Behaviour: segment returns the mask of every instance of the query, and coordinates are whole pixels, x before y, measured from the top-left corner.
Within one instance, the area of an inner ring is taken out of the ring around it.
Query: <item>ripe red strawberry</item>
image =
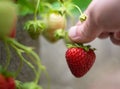
[[[10,77],[6,77],[1,74],[0,75],[0,89],[16,89],[16,87],[14,78]]]
[[[7,69],[4,69],[0,64],[0,89],[16,89],[16,86],[15,81],[13,77],[13,73],[8,71],[5,70]]]
[[[85,48],[85,49],[82,47],[73,47],[69,48],[66,52],[66,60],[70,69],[72,73],[75,77],[81,77],[87,73],[94,63],[95,61],[96,56],[92,48],[91,50],[89,47],[86,49],[87,45]]]
[[[16,89],[15,81],[14,78],[10,77],[6,78],[6,79],[8,87],[8,89]]]
[[[7,83],[5,78],[1,73],[0,75],[0,89],[8,89]]]

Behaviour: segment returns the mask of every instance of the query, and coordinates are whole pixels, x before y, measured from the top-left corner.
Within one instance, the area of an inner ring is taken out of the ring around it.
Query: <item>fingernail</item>
[[[73,28],[72,26],[69,30],[69,35],[71,38],[76,37],[77,33],[76,32],[77,27],[75,25]]]

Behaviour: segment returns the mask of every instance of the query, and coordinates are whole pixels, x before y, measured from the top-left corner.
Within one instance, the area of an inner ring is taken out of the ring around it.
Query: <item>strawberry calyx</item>
[[[67,44],[67,47],[70,48],[76,47],[77,48],[82,48],[86,51],[87,51],[91,50],[89,49],[96,50],[95,48],[91,48],[91,46],[89,45],[85,45],[81,43],[70,43],[72,44]]]
[[[54,34],[55,38],[58,39],[64,39],[65,43],[72,43],[72,42],[69,37],[68,34],[68,32],[62,29],[59,29],[55,31]]]
[[[66,33],[65,32],[63,29],[57,29],[54,34],[54,35],[56,38],[57,39],[63,39]]]
[[[16,85],[17,89],[43,89],[41,86],[33,82],[24,82],[26,83],[16,80],[15,83],[16,81]]]
[[[86,15],[82,13],[79,18],[80,21],[83,22],[87,19],[87,16]]]
[[[89,45],[85,45],[81,43],[75,43],[71,41],[68,35],[68,32],[64,30],[60,29],[59,29],[55,31],[54,35],[56,39],[64,39],[66,43],[66,46],[69,48],[75,47],[79,48],[83,48],[85,51],[89,51],[89,49],[96,50],[95,48],[91,48],[91,46]]]
[[[0,67],[0,74],[4,75],[6,77],[14,77],[15,76],[14,72],[10,72],[6,70],[6,69],[1,66]]]
[[[24,27],[24,28],[29,34],[32,39],[34,39],[38,38],[41,33],[43,32],[46,27],[44,23],[41,21],[37,20],[33,21],[34,20],[26,22],[25,26]]]
[[[26,23],[24,28],[26,29],[24,30],[31,30],[29,28],[32,26],[34,29],[34,31],[37,31],[37,28],[40,28],[41,31],[44,31],[45,27],[44,23],[43,22],[38,20],[36,21],[30,20],[32,21],[29,21]]]

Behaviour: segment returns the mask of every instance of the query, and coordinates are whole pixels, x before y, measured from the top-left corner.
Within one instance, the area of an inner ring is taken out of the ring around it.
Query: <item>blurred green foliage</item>
[[[90,4],[91,0],[72,0],[72,3],[78,6],[82,11],[83,13],[85,11],[89,4]],[[74,17],[79,17],[80,13],[78,9],[77,8],[73,8],[75,9],[72,9],[71,13]],[[74,15],[75,15],[76,16],[74,16]]]
[[[87,7],[91,1],[92,0],[72,0],[73,3],[80,7],[83,12]]]
[[[37,1],[38,0],[18,0],[18,6],[20,10],[20,15],[33,14],[34,12]],[[71,4],[75,4],[80,7],[80,8],[83,12],[87,7],[91,1],[92,0],[62,0],[66,2],[68,2],[72,2],[67,4],[67,3],[66,4],[67,10],[70,11],[70,12],[75,14],[78,15],[80,14],[78,10],[75,8],[71,7]],[[60,7],[60,3],[57,1],[61,1],[59,0],[41,0],[43,2],[39,4],[41,5],[40,6],[39,10],[41,13],[45,11],[47,9],[42,8],[44,3],[48,3],[52,5],[54,9],[58,9]]]

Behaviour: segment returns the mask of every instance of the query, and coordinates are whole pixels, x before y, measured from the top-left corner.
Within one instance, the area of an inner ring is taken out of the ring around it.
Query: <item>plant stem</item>
[[[9,47],[6,41],[3,43],[5,44],[6,54],[6,62],[5,69],[6,71],[11,61],[11,55]]]
[[[6,38],[8,42],[9,40],[9,43],[14,44],[14,45],[28,53],[32,51],[33,48],[25,46],[21,44],[15,40],[10,38]]]
[[[20,63],[15,75],[16,78],[19,74],[22,68],[23,64],[23,60],[21,58],[21,51],[16,48],[18,47],[16,47],[12,44],[11,43],[11,48],[12,46],[15,50],[17,54],[20,58]]]
[[[37,70],[37,74],[35,78],[35,83],[37,84],[39,82],[40,74],[41,76],[40,72],[41,74],[41,69],[39,69],[39,67],[38,63],[35,59],[31,54],[27,54],[28,56],[32,61],[33,63],[34,61],[35,66],[36,64],[38,69]]]
[[[16,51],[16,52],[21,60],[25,62],[34,72],[36,76],[35,81],[33,81],[37,84],[38,83],[40,78],[41,72],[42,71],[44,70],[45,72],[45,68],[42,64],[40,60],[41,60],[39,56],[35,53],[31,47],[28,47],[21,44],[15,40],[10,38],[7,38],[7,41],[12,44],[11,45]],[[29,56],[30,60],[31,58],[33,62],[38,66],[38,70],[36,71],[34,66],[29,62],[22,56],[22,53],[25,53]]]
[[[15,46],[12,44],[11,45],[16,51],[16,52],[21,60],[25,62],[34,72],[37,77],[37,71],[36,71],[34,66],[22,56],[22,54],[24,51],[19,49]],[[20,71],[22,66],[18,66],[20,67],[18,71],[17,70],[16,75],[18,75]]]
[[[37,14],[40,2],[40,0],[37,0],[37,2],[34,14],[34,19],[36,22],[37,18]]]
[[[77,8],[81,15],[83,14],[81,9],[76,5],[72,5]]]
[[[31,59],[33,57],[38,67],[38,71],[35,72],[35,69],[33,69],[36,75],[35,83],[38,83],[40,76],[41,70],[43,69],[43,65],[42,65],[40,60],[41,60],[37,54],[33,51],[31,47],[28,47],[21,44],[13,39],[9,38],[8,37],[8,42],[9,40],[11,44],[13,44],[17,47],[16,50],[19,48],[19,51],[21,48],[21,50],[29,55],[31,55]],[[20,57],[22,60],[32,68],[34,67],[30,66],[30,63],[26,62],[26,60],[24,58]],[[22,55],[21,54],[21,56],[22,56]]]
[[[47,3],[43,3],[43,6],[48,7],[46,8],[52,9],[52,8],[51,4]]]
[[[36,60],[36,63],[38,67],[38,74],[36,78],[36,83],[38,83],[40,78],[41,70],[43,70],[43,65],[42,65],[39,57],[36,53],[32,51],[31,53]]]
[[[47,71],[44,71],[45,74],[47,78],[48,82],[48,88],[46,89],[50,89],[50,79],[48,74]]]

